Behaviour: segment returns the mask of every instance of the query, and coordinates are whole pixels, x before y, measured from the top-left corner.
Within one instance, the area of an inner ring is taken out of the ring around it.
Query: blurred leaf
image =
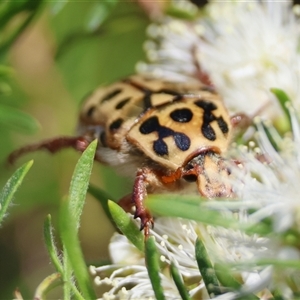
[[[193,220],[207,224],[218,226],[223,226],[223,227],[239,229],[241,225],[234,219],[228,218],[223,217],[219,211],[210,209],[206,206],[206,201],[202,201],[202,198],[198,196],[167,195],[167,194],[160,195],[149,195],[148,196],[145,202],[146,207],[153,213],[155,214],[173,217],[178,217]],[[220,206],[222,204],[220,199]]]
[[[60,0],[62,1],[56,1],[49,3],[49,4],[51,8],[51,13],[54,14],[54,15],[59,13],[66,5],[67,4],[69,3],[69,0],[64,0],[66,1]]]
[[[29,115],[19,110],[10,107],[5,105],[0,104],[0,125],[1,123],[6,126],[14,129],[20,132],[31,133],[33,133],[37,131],[40,127],[39,123],[33,118]]]
[[[288,104],[292,102],[291,101],[287,94],[282,90],[277,88],[271,88],[270,90],[276,97],[286,117],[289,121],[291,125],[291,121],[289,111],[287,107]]]
[[[42,299],[46,299],[46,297],[45,297],[48,291],[60,284],[62,284],[61,283],[60,279],[58,282],[58,278],[59,280],[61,275],[60,273],[55,273],[46,277],[38,286],[35,293],[34,298],[35,299],[37,300]]]
[[[177,268],[174,264],[175,263],[171,263],[170,267],[170,271],[173,279],[177,288],[182,299],[183,300],[189,300],[192,298],[190,298],[187,290],[185,286],[181,275]]]
[[[251,267],[255,268],[258,266],[267,266],[271,265],[275,267],[286,268],[299,269],[300,271],[300,260],[287,260],[289,259],[284,260],[280,260],[277,258],[265,258],[263,259],[255,260],[247,262],[248,263],[242,262],[232,263],[228,264],[233,267],[244,267],[251,268]]]
[[[69,208],[73,216],[75,217],[77,231],[80,225],[80,219],[85,201],[87,189],[88,189],[89,181],[93,165],[95,153],[97,146],[97,140],[94,140],[87,148],[83,153],[77,163],[73,174],[69,191]]]
[[[70,205],[69,201],[63,201],[60,212],[59,219],[61,238],[64,248],[64,259],[67,259],[71,266],[74,271],[75,277],[79,287],[84,299],[97,299],[93,289],[88,272],[80,246],[77,234],[78,223],[77,216],[73,214],[73,210],[70,210]]]
[[[7,211],[8,207],[12,200],[14,195],[21,184],[25,176],[31,167],[33,163],[32,159],[31,161],[30,161],[26,163],[18,169],[15,172],[5,185],[0,194],[0,223],[2,223],[3,219],[4,218]]]
[[[93,31],[95,30],[105,21],[112,11],[112,10],[118,2],[118,0],[101,0],[103,1],[96,2],[91,8],[87,17],[87,24],[86,26],[89,31]]]
[[[167,14],[170,16],[180,19],[189,20],[193,20],[197,16],[198,10],[197,6],[196,6],[190,2],[186,1],[181,1],[175,2],[177,1],[173,1],[168,5],[167,6],[165,12]]]
[[[109,209],[108,204],[109,199],[112,199],[106,192],[99,188],[91,184],[90,184],[88,188],[88,192],[97,199],[100,203],[106,215],[111,222],[114,227],[116,224],[111,214]]]
[[[145,240],[145,259],[148,273],[152,286],[155,296],[157,300],[164,300],[165,298],[163,289],[161,285],[160,273],[159,256],[156,248],[155,241],[154,237],[151,236]]]
[[[241,283],[240,283],[233,277],[231,273],[231,269],[227,266],[222,264],[216,263],[214,266],[217,277],[222,286],[224,287],[233,289],[235,291],[241,288]]]
[[[108,201],[108,207],[110,211],[110,213],[115,223],[119,229],[136,248],[143,252],[144,250],[144,236],[137,226],[131,218],[119,205],[112,201]]]
[[[15,40],[30,23],[38,12],[40,11],[41,4],[45,1],[43,0],[24,0],[22,1],[7,1],[0,4],[0,28],[2,35],[0,46],[0,56],[5,54],[5,53],[9,48]]]
[[[11,67],[4,65],[0,65],[0,78],[6,78],[11,77],[14,73],[13,67],[12,69]]]
[[[195,255],[199,269],[206,287],[208,294],[220,295],[220,288],[217,276],[213,267],[206,249],[204,243],[198,238],[197,238],[195,246]]]

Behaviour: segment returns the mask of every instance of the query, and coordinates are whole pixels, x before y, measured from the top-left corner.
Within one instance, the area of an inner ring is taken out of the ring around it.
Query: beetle
[[[175,192],[195,192],[207,198],[224,197],[232,197],[231,187],[228,183],[229,171],[223,159],[231,140],[233,124],[237,120],[231,118],[221,98],[212,87],[201,84],[176,83],[150,77],[138,75],[134,75],[105,87],[101,87],[96,90],[84,100],[79,116],[77,136],[71,137],[58,137],[20,148],[9,155],[8,160],[11,164],[20,156],[29,152],[44,149],[54,153],[64,148],[70,147],[83,152],[93,139],[98,139],[98,143],[95,160],[117,168],[121,173],[128,174],[134,177],[133,191],[130,198],[135,207],[135,218],[140,218],[146,237],[149,233],[149,227],[153,225],[153,218],[143,203],[148,193]]]

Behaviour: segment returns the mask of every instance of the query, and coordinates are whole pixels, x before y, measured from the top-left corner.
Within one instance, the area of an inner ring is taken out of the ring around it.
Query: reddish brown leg
[[[118,205],[122,207],[125,212],[130,212],[128,213],[132,212],[132,207],[133,209],[134,203],[132,201],[132,194],[129,194],[123,197],[118,201]]]
[[[132,197],[132,199],[135,204],[136,209],[135,216],[133,217],[138,218],[138,216],[141,220],[141,230],[144,229],[145,238],[149,236],[149,230],[150,226],[153,226],[154,222],[152,217],[148,210],[145,208],[144,203],[144,199],[146,198],[147,194],[147,187],[149,183],[148,180],[147,176],[151,171],[145,168],[141,169],[138,169],[135,180],[134,185]]]
[[[47,150],[52,153],[54,153],[65,148],[73,148],[78,151],[83,152],[91,142],[87,141],[84,137],[58,137],[52,139],[46,140],[39,143],[28,145],[14,151],[8,156],[7,161],[9,164],[13,164],[19,157],[27,153],[28,153],[40,150]]]

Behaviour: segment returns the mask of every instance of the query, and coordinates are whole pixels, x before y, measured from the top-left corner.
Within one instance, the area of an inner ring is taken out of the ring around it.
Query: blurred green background
[[[44,152],[31,153],[19,159],[14,166],[6,167],[5,160],[8,154],[18,147],[52,137],[64,135],[74,135],[76,129],[77,117],[81,99],[90,91],[99,85],[108,83],[133,73],[136,62],[144,58],[142,45],[145,40],[145,30],[149,22],[148,14],[135,2],[92,1],[68,2],[35,1],[5,1],[0,4],[0,65],[5,67],[10,66],[12,70],[0,77],[0,134],[1,138],[0,157],[1,168],[0,181],[1,188],[16,168],[33,158],[35,163],[17,193],[12,205],[0,231],[0,299],[12,299],[12,294],[16,286],[20,289],[24,298],[31,300],[35,289],[42,279],[53,272],[43,241],[43,223],[47,214],[51,213],[55,225],[60,200],[67,194],[72,173],[79,156],[74,150],[65,150],[55,155]],[[88,263],[98,264],[109,259],[107,248],[113,229],[104,215],[100,206],[92,197],[88,196],[83,215],[80,236],[83,251]],[[130,192],[131,183],[120,178],[108,168],[95,164],[91,180],[94,185],[104,188],[113,198],[117,199]],[[33,121],[23,121],[8,114],[1,118],[1,110],[5,113],[4,106],[10,109],[15,108],[32,116],[40,125],[36,130]],[[16,28],[22,33],[15,34]]]

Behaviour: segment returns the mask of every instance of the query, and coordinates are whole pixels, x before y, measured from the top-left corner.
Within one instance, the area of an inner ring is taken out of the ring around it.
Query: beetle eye
[[[195,182],[197,180],[197,176],[193,174],[189,174],[191,175],[184,175],[183,178],[185,180],[188,182]]]

